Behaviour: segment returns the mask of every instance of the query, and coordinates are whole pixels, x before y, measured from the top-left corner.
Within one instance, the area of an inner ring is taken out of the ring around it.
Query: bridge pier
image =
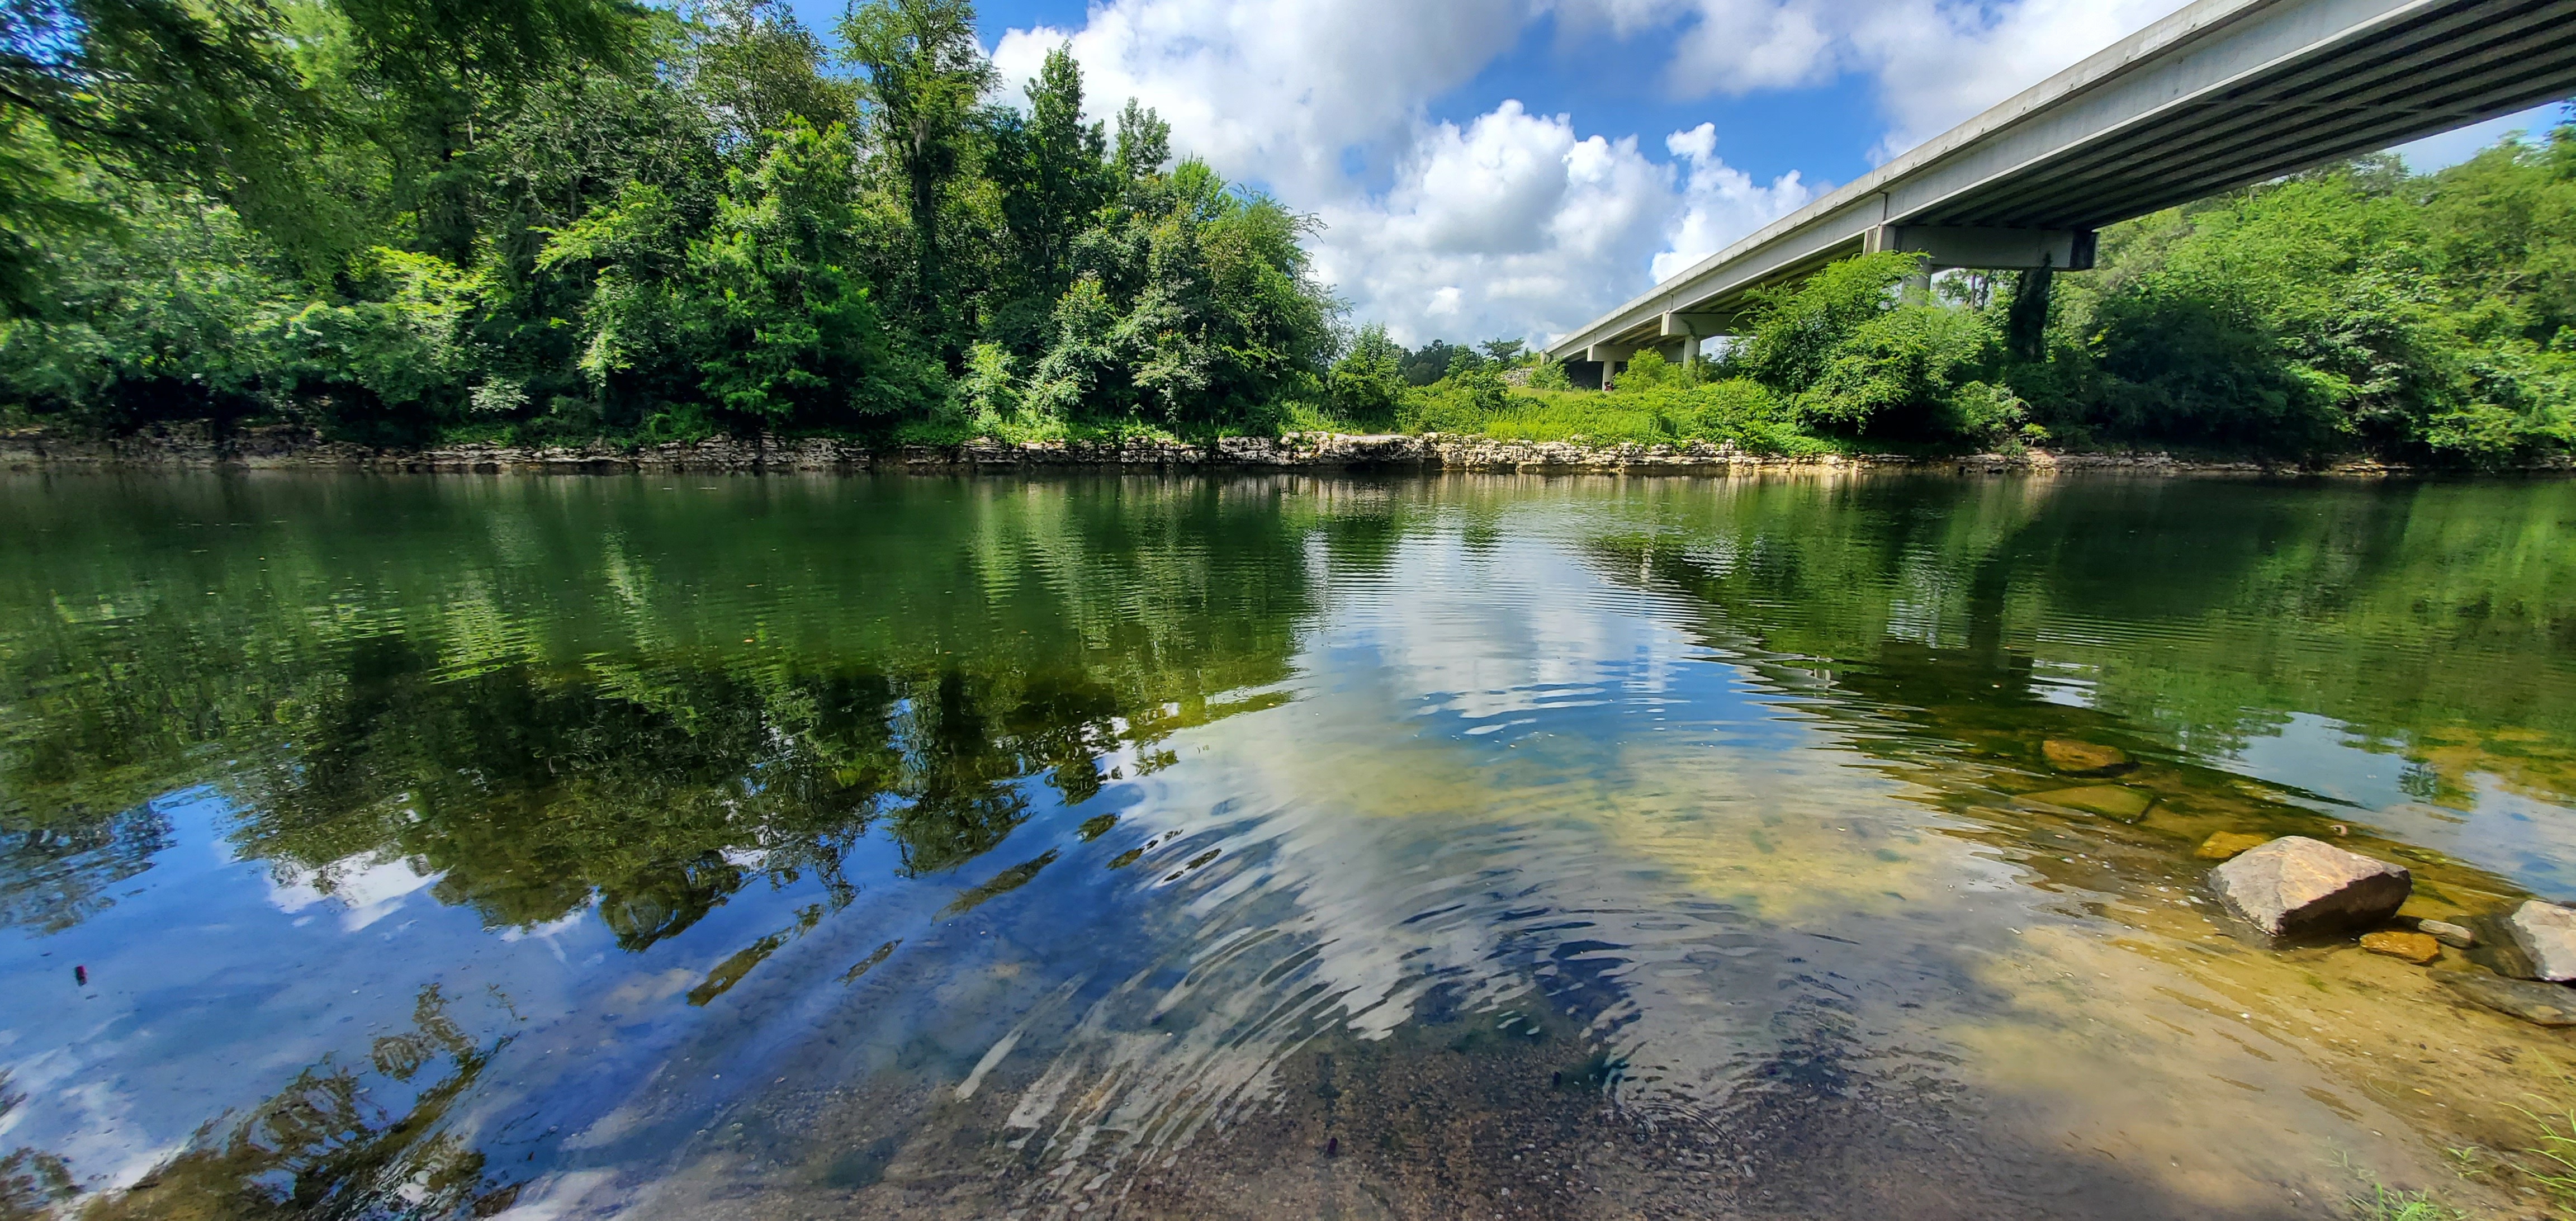
[[[1702,339],[1728,334],[1731,320],[1726,315],[1672,311],[1667,311],[1661,315],[1658,326],[1660,336],[1677,340],[1678,362],[1686,368],[1698,360],[1702,353]]]
[[[1584,355],[1584,360],[1599,364],[1599,388],[1606,391],[1612,388],[1617,367],[1625,362],[1637,349],[1637,345],[1605,343],[1595,343],[1587,346]]]

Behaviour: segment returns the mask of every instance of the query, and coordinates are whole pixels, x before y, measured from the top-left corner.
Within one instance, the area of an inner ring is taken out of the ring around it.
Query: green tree
[[[941,203],[944,189],[968,169],[968,138],[977,105],[996,77],[975,36],[973,6],[966,0],[872,0],[852,8],[839,25],[848,59],[866,72],[868,110],[881,147],[903,189],[915,261],[911,306],[936,334],[949,331],[950,288],[942,267]]]
[[[722,141],[728,148],[754,147],[798,119],[816,131],[856,121],[859,91],[852,82],[823,74],[826,51],[821,41],[779,0],[710,0],[691,14],[703,32],[689,67],[689,83],[723,133]]]
[[[1082,122],[1083,92],[1080,70],[1067,45],[1049,51],[1039,76],[1026,87],[1029,109],[1025,120],[1008,110],[996,124],[992,172],[1001,191],[1001,210],[1012,237],[1022,291],[1040,300],[1052,301],[1070,285],[1072,244],[1116,191],[1115,168],[1108,160],[1105,125]]]
[[[0,305],[22,315],[42,306],[43,240],[93,231],[115,216],[85,201],[84,173],[109,173],[134,181],[185,187],[226,202],[284,247],[309,254],[325,224],[326,201],[303,167],[328,117],[292,68],[279,12],[258,0],[0,0],[0,283]]]
[[[687,433],[705,428],[704,407],[765,428],[899,413],[938,393],[937,375],[897,348],[872,300],[870,286],[851,270],[855,252],[854,152],[843,126],[818,132],[793,117],[751,169],[733,171],[702,231],[656,186],[632,185],[614,205],[595,211],[549,244],[539,262],[551,271],[582,264],[599,285],[584,313],[584,365],[605,394],[641,395],[665,402],[664,427]]]
[[[1840,347],[1864,325],[1898,308],[1894,288],[1920,267],[1920,256],[1884,251],[1829,264],[1800,284],[1757,290],[1752,296],[1751,326],[1730,353],[1728,363],[1736,371],[1787,395],[1802,393],[1824,378]]]
[[[1172,158],[1170,125],[1161,119],[1155,110],[1141,106],[1131,97],[1125,104],[1120,116],[1114,158],[1122,178],[1131,183],[1142,182],[1159,173]]]
[[[1408,388],[1400,365],[1406,351],[1389,337],[1383,325],[1371,324],[1361,329],[1329,373],[1328,388],[1333,406],[1348,420],[1382,427],[1392,422]]]

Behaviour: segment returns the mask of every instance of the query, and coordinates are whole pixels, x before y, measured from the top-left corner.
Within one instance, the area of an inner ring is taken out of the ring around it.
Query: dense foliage
[[[2151,444],[2299,453],[2364,450],[2418,460],[2496,464],[2576,449],[2576,126],[2562,126],[2540,141],[2509,140],[2439,174],[2411,175],[2385,156],[2290,179],[2118,225],[2102,234],[2100,267],[2089,274],[1943,277],[1929,293],[1902,287],[1920,270],[1912,255],[1863,255],[1756,298],[1742,334],[1686,370],[1644,352],[1615,378],[1610,395],[1568,393],[1563,370],[1540,367],[1512,394],[1477,360],[1457,362],[1428,386],[1406,376],[1420,358],[1365,332],[1329,378],[1337,406],[1349,416],[1446,431],[1618,441],[1725,440],[1780,451],[1831,445]]]
[[[2105,230],[2097,271],[1945,276],[1924,290],[1907,255],[1858,257],[1757,299],[1741,333],[1685,369],[1642,354],[1605,395],[1581,393],[1515,339],[1406,348],[1375,327],[1344,334],[1302,247],[1311,222],[1173,152],[1168,125],[1130,101],[1114,126],[1086,120],[1080,69],[1064,49],[1006,106],[965,0],[867,0],[841,20],[837,53],[772,0],[706,0],[679,12],[618,0],[0,0],[0,415],[111,430],[172,418],[282,421],[377,443],[817,431],[929,441],[1043,439],[1104,430],[1410,429],[1617,441],[1724,440],[1776,451],[1838,446],[2155,445],[2499,463],[2567,452],[2576,435],[2576,127],[2505,143],[2435,175],[2411,175],[2385,156],[2275,182]]]
[[[8,0],[0,40],[0,343],[0,401],[16,414],[114,428],[162,418],[281,419],[384,442],[466,434],[691,436],[718,430],[1049,431],[1090,419],[1197,428],[1258,420],[1318,381],[1331,350],[1330,299],[1307,275],[1305,220],[1171,152],[1168,126],[1130,103],[1114,134],[1084,119],[1080,70],[1059,50],[1018,107],[1000,104],[965,0],[874,0],[846,15],[840,73],[819,39],[769,0],[722,0],[676,15],[609,0],[291,0],[178,5],[161,0]]]

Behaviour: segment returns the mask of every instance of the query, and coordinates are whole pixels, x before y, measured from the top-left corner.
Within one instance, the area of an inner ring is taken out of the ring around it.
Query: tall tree
[[[1122,174],[1132,183],[1159,171],[1171,158],[1171,128],[1152,108],[1143,107],[1131,97],[1121,112],[1116,147],[1115,160]]]
[[[965,168],[965,145],[976,107],[997,76],[975,37],[972,0],[873,0],[852,7],[839,26],[848,59],[866,72],[869,113],[886,156],[903,182],[915,251],[914,306],[926,318],[945,319],[946,309],[939,212],[943,188]]]
[[[1020,256],[1026,291],[1051,303],[1071,282],[1071,244],[1074,236],[1095,222],[1095,213],[1114,191],[1104,125],[1082,123],[1083,91],[1080,69],[1066,44],[1048,53],[1039,76],[1026,87],[1029,109],[1025,120],[1007,113],[997,127],[995,176],[1003,189],[1002,209]]]
[[[703,32],[689,78],[710,111],[724,120],[726,144],[736,148],[757,143],[800,118],[818,132],[854,118],[857,100],[852,82],[824,75],[825,47],[780,0],[708,0],[691,13]]]
[[[631,0],[334,0],[360,44],[360,59],[391,104],[396,124],[410,135],[395,156],[424,248],[460,265],[470,262],[478,233],[471,198],[478,171],[469,162],[482,128],[490,125],[487,109],[505,108],[527,88],[576,67],[621,71],[650,60],[646,13]]]

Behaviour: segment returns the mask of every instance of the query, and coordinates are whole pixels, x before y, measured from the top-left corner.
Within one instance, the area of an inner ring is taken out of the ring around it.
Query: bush
[[[1999,336],[1983,316],[1966,310],[1921,304],[1902,304],[1860,321],[1824,350],[1818,375],[1795,393],[1800,419],[1860,434],[1873,430],[1930,437],[1955,430],[1967,409],[1951,400],[1956,391],[1990,364],[1999,351]]]
[[[1364,426],[1389,427],[1395,420],[1409,390],[1400,365],[1405,351],[1388,337],[1385,327],[1373,324],[1359,332],[1347,353],[1331,367],[1327,380],[1328,402],[1342,419]]]
[[[1883,251],[1830,264],[1799,284],[1755,291],[1752,295],[1749,329],[1729,353],[1725,363],[1730,373],[1748,377],[1781,393],[1799,395],[1825,378],[1843,345],[1865,325],[1896,308],[1895,291],[1903,279],[1921,268],[1920,256]]]
[[[1687,386],[1664,384],[1628,392],[1542,391],[1511,396],[1504,404],[1483,414],[1479,429],[1442,428],[1438,431],[1478,431],[1499,439],[1542,441],[1577,440],[1595,444],[1675,444],[1687,442],[1732,442],[1748,451],[1767,453],[1814,453],[1828,447],[1799,428],[1786,404],[1760,384],[1738,378]]]
[[[1464,433],[1484,432],[1490,420],[1509,406],[1509,391],[1499,372],[1488,366],[1480,366],[1447,375],[1430,385],[1406,394],[1397,416],[1397,425],[1402,431]]]

